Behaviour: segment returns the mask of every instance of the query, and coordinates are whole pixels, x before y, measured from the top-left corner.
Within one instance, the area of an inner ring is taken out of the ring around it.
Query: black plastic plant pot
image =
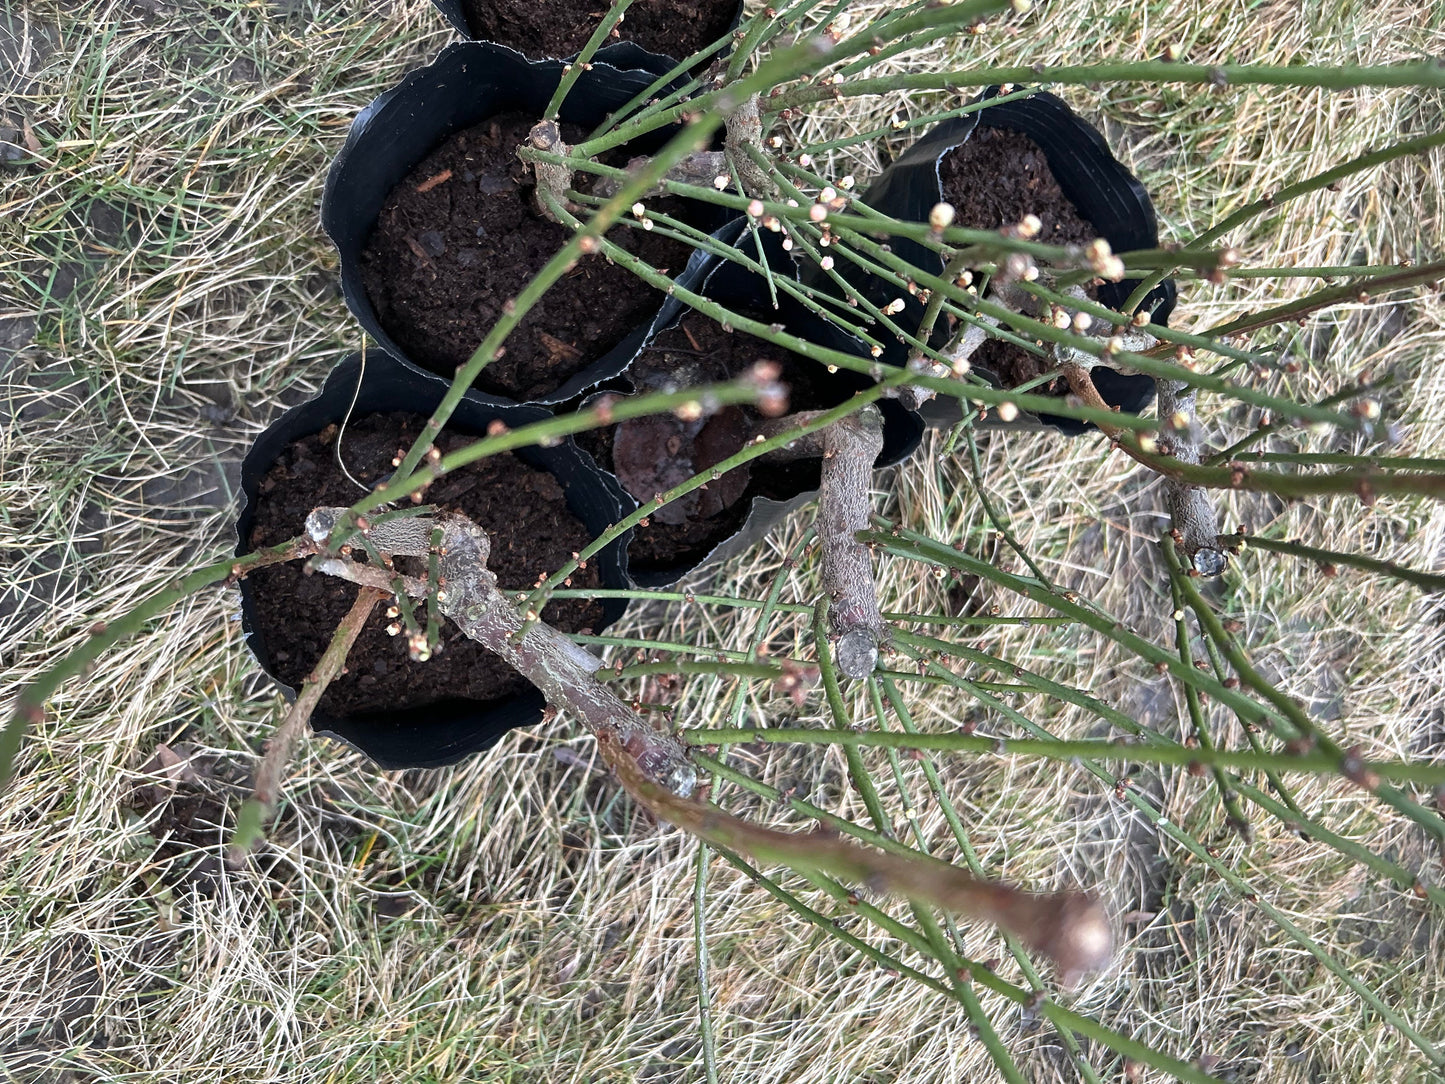
[[[387,627],[397,622],[377,606],[347,659],[347,671],[327,689],[311,719],[314,730],[353,745],[385,768],[438,767],[491,747],[510,729],[532,725],[543,717],[542,693],[443,619],[443,650],[423,663],[408,658],[405,635],[391,635]],[[238,555],[299,535],[309,506],[347,506],[392,472],[392,461],[436,407],[445,390],[377,350],[349,357],[333,371],[319,395],[285,413],[256,440],[242,464],[242,505],[237,522]],[[489,565],[505,588],[529,588],[540,573],[552,571],[635,506],[616,483],[569,443],[496,455],[448,473],[431,486],[426,498],[445,510],[462,511],[487,529],[494,545]],[[241,581],[242,619],[248,644],[264,671],[293,696],[355,598],[356,587],[328,576],[306,575],[299,561],[256,570]],[[464,399],[437,440],[443,452],[484,434],[496,421],[513,428],[550,417],[541,407],[500,407]],[[542,616],[565,631],[600,631],[622,615],[625,599],[554,600]],[[596,554],[573,580],[574,587],[627,587],[625,535]],[[425,575],[422,559],[396,557],[399,570]]]
[[[647,71],[655,77],[669,73],[681,60],[736,28],[743,14],[743,0],[635,0],[618,28],[621,39],[599,49],[592,58],[620,69]],[[575,58],[598,24],[601,7],[589,0],[579,0],[573,17],[555,2],[538,4],[537,0],[432,0],[433,4],[464,39],[492,41],[538,59]]]
[[[821,480],[819,459],[738,467],[710,481],[706,490],[698,490],[652,514],[636,533],[629,549],[629,570],[634,583],[646,588],[664,587],[749,548],[767,534],[785,515],[815,498]],[[627,394],[702,385],[733,378],[762,358],[778,363],[790,392],[789,411],[836,407],[874,382],[865,375],[841,368],[833,374],[818,362],[721,325],[674,299],[664,307],[658,330],[625,375],[618,389]],[[731,407],[705,417],[683,418],[667,415],[638,419],[578,436],[578,442],[641,503],[740,450],[759,416],[749,408]],[[771,322],[810,342],[872,361],[862,343],[780,293],[780,306],[773,310],[764,279],[715,258],[707,267],[700,292],[735,312]],[[884,447],[874,464],[881,468],[901,462],[916,449],[924,428],[922,419],[890,398],[876,402],[884,418]],[[763,235],[776,275],[793,274],[792,262]],[[739,225],[720,232],[720,238],[757,257],[750,238],[739,239]]]
[[[343,293],[353,314],[383,349],[418,371],[450,382],[457,366],[468,358],[520,290],[571,235],[565,227],[533,214],[531,186],[514,152],[547,104],[561,77],[561,61],[528,61],[517,52],[490,43],[466,42],[449,45],[432,64],[412,72],[360,112],[329,173],[322,200],[322,223],[339,250]],[[640,347],[665,296],[598,254],[586,256],[546,294],[508,338],[503,356],[487,366],[470,393],[491,404],[567,402],[624,369]],[[650,83],[650,75],[597,63],[582,74],[560,109],[565,139],[572,124],[588,130]],[[677,274],[695,254],[689,246],[655,232],[618,225],[607,236],[657,268]],[[624,165],[628,155],[653,150],[664,134],[621,150],[613,164]],[[687,218],[703,205],[678,200],[664,209]],[[695,223],[708,230],[717,224],[709,209]]]
[[[1042,153],[1063,197],[1091,229],[1091,236],[1102,236],[1116,253],[1158,246],[1156,215],[1146,189],[1111,153],[1102,135],[1055,96],[1039,90],[1028,97],[995,103],[968,115],[944,121],[928,131],[877,178],[861,198],[869,206],[904,221],[927,221],[932,208],[946,197],[941,165],[946,156],[975,138],[996,138],[996,133],[1017,133],[1032,141]],[[1094,384],[1108,404],[1136,414],[1154,399],[1154,381],[1148,376],[1125,376],[1099,365],[1092,372]],[[890,244],[895,253],[918,268],[937,275],[944,267],[938,254],[911,240],[896,237]],[[1176,302],[1176,287],[1167,279],[1148,294],[1138,309],[1152,313],[1153,322],[1165,324]],[[1117,309],[1125,303],[1139,280],[1099,284],[1095,294],[1100,304]],[[933,424],[949,424],[961,417],[957,400],[939,398],[925,407],[925,415]],[[854,283],[871,299],[882,305],[896,297],[898,288],[877,278]],[[901,326],[915,330],[922,324],[923,304],[905,294],[903,313],[895,318]],[[1091,426],[1072,419],[1041,413],[1040,420],[1069,434],[1080,434]],[[902,364],[907,348],[896,342],[884,353],[885,362]],[[997,195],[978,183],[979,203],[991,202]],[[996,98],[1000,88],[990,87],[980,100]],[[940,345],[946,336],[940,325],[933,344]],[[954,225],[968,225],[962,212]],[[1037,239],[1049,243],[1047,232]]]

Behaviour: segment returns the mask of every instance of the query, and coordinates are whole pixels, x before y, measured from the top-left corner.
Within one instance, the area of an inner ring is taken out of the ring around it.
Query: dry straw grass
[[[230,594],[194,597],[63,690],[0,807],[0,1066],[19,1080],[698,1080],[701,1076],[692,902],[696,849],[676,832],[647,822],[602,774],[566,719],[509,738],[485,758],[439,772],[382,773],[341,747],[313,742],[289,779],[290,806],[255,869],[219,876],[215,824],[232,813],[281,702],[244,655]],[[16,82],[0,109],[43,135],[44,163],[0,174],[0,411],[0,708],[31,674],[138,599],[141,584],[225,547],[238,456],[269,418],[313,389],[358,336],[333,288],[335,260],[316,223],[321,176],[358,108],[449,39],[429,4],[279,2],[178,7],[152,0],[66,5],[26,0],[0,17],[0,56]],[[1249,885],[1256,904],[1096,780],[1071,766],[1003,757],[937,762],[986,871],[1034,886],[1089,885],[1130,918],[1117,966],[1065,1000],[1113,1028],[1246,1081],[1424,1079],[1418,1052],[1263,910],[1273,908],[1427,1037],[1445,1035],[1439,913],[1254,809],[1255,844],[1230,836],[1207,779],[1141,770],[1132,783]],[[721,1079],[734,1081],[973,1080],[995,1072],[958,1006],[860,959],[713,859],[705,909]],[[1437,604],[1415,592],[1349,572],[1327,582],[1309,565],[1247,553],[1215,594],[1263,668],[1347,740],[1380,757],[1440,755],[1445,669]],[[1166,236],[1180,239],[1263,193],[1358,152],[1441,125],[1440,97],[1412,93],[1107,87],[1067,91],[1154,191]],[[1023,23],[909,57],[899,70],[965,62],[1141,59],[1178,40],[1193,59],[1377,63],[1445,52],[1440,8],[1392,0],[1361,4],[1050,4]],[[1167,586],[1153,543],[1163,523],[1157,483],[1095,440],[1019,434],[985,443],[985,479],[1020,538],[1050,574],[1146,634],[1172,643]],[[1442,156],[1395,164],[1303,201],[1236,238],[1251,264],[1292,265],[1419,259],[1442,250]],[[1430,363],[1445,351],[1445,309],[1428,296],[1347,306],[1280,337],[1311,364],[1270,387],[1314,400],[1367,367],[1400,374],[1386,409],[1407,420],[1406,449],[1441,455],[1445,381]],[[1445,515],[1423,502],[1281,504],[1243,496],[1229,501],[1228,520],[1429,568],[1445,561]],[[980,637],[986,649],[1089,691],[1164,732],[1181,734],[1178,690],[1106,641],[1078,629],[1006,628]],[[880,485],[878,511],[976,553],[996,549],[960,459],[940,461],[934,443]],[[1333,780],[1297,780],[1295,799],[1318,822],[1438,882],[1441,860],[1419,832]],[[837,752],[766,748],[734,762],[846,816],[866,819]],[[752,616],[704,608],[647,606],[616,632],[746,649],[760,636]],[[814,569],[782,567],[802,528],[796,522],[723,571],[718,590],[747,595],[785,574],[784,599],[812,598]],[[982,1001],[1028,1080],[1075,1079],[1055,1037],[988,995]],[[1176,325],[1194,329],[1309,286],[1288,280],[1220,288],[1187,284]],[[933,104],[883,98],[822,109],[794,132],[800,141],[865,130]],[[919,725],[1010,733],[1007,723],[954,694],[908,687]],[[945,857],[958,852],[913,763],[905,763],[906,798],[876,757],[886,807],[915,807],[921,833]],[[925,613],[949,606],[944,584],[907,562],[883,562],[886,607]],[[688,680],[679,711],[695,727],[730,723],[738,690],[731,682]],[[1017,694],[1009,702],[1059,735],[1096,734],[1097,719],[1057,703]],[[822,719],[755,687],[742,695],[743,716],[761,724]],[[160,742],[189,752],[193,782],[160,773],[151,757]],[[777,649],[809,650],[801,628],[783,619],[764,632]],[[878,169],[870,148],[829,161],[834,176]],[[994,933],[965,928],[971,955],[1007,959]],[[729,790],[731,806],[781,824],[799,819]],[[916,964],[915,956],[839,913],[840,924]],[[1234,410],[1208,420],[1221,440],[1251,421]],[[1346,438],[1309,436],[1308,450],[1348,450]],[[1026,614],[1019,601],[980,589],[983,603]],[[809,904],[834,917],[832,904],[785,877]],[[1094,1050],[1105,1080],[1121,1067]]]

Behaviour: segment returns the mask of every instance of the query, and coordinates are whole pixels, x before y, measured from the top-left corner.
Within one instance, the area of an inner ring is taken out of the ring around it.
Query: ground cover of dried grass
[[[222,874],[216,847],[282,702],[243,652],[234,596],[218,589],[193,597],[63,690],[0,809],[0,1066],[21,1080],[700,1080],[693,909],[696,848],[677,832],[648,822],[591,763],[590,747],[566,718],[510,737],[485,757],[439,772],[382,773],[342,747],[314,741],[295,766],[279,828],[250,872]],[[27,1],[0,17],[0,58],[18,73],[0,124],[28,121],[45,140],[42,164],[0,173],[0,707],[31,673],[138,600],[141,585],[227,547],[237,461],[255,434],[360,341],[335,289],[335,258],[316,221],[323,173],[356,110],[451,38],[429,4],[217,3],[201,9],[141,0],[74,5]],[[1445,1035],[1439,912],[1254,808],[1252,845],[1229,833],[1209,781],[1173,771],[1137,771],[1131,783],[1245,881],[1254,903],[1080,768],[1015,757],[936,761],[985,870],[1030,886],[1088,885],[1127,919],[1118,965],[1063,999],[1071,1006],[1164,1051],[1255,1081],[1424,1079],[1419,1051],[1265,909],[1269,907],[1428,1039]],[[864,961],[712,859],[704,908],[721,1079],[734,1081],[973,1080],[995,1073],[957,1005]],[[1408,92],[1108,87],[1065,90],[1155,193],[1165,237],[1183,240],[1241,204],[1353,154],[1440,126],[1440,97]],[[1223,611],[1244,621],[1251,657],[1321,720],[1374,757],[1440,755],[1445,668],[1437,604],[1415,591],[1347,571],[1328,581],[1312,565],[1248,552],[1214,594]],[[1143,59],[1178,40],[1191,59],[1372,64],[1442,52],[1442,16],[1430,4],[1045,5],[1027,20],[909,58],[909,70],[976,60]],[[1171,604],[1154,542],[1163,524],[1158,483],[1094,439],[1018,434],[984,440],[984,480],[1023,543],[1051,575],[1146,634],[1172,644]],[[1275,338],[1309,365],[1269,386],[1313,401],[1364,369],[1400,374],[1385,409],[1406,420],[1405,448],[1428,456],[1445,448],[1445,309],[1430,297],[1351,304]],[[1249,265],[1380,263],[1440,254],[1444,162],[1439,154],[1401,162],[1295,204],[1234,239]],[[1298,506],[1239,496],[1225,502],[1228,522],[1439,569],[1445,516],[1425,502],[1321,500]],[[1177,688],[1104,640],[1077,628],[989,628],[973,643],[1094,694],[1165,733],[1182,734]],[[878,512],[988,556],[998,547],[959,457],[941,461],[931,440],[907,468],[879,479]],[[1296,801],[1318,822],[1438,882],[1441,859],[1420,833],[1336,780],[1294,780]],[[738,765],[860,820],[839,752],[772,748],[734,753]],[[714,607],[647,605],[614,633],[746,649],[758,638],[752,615]],[[798,519],[722,571],[713,589],[747,597],[785,575],[784,599],[810,600],[816,570],[783,567],[804,526]],[[1308,279],[1221,286],[1184,282],[1176,326],[1195,329],[1310,288]],[[988,996],[982,1001],[1029,1080],[1075,1079],[1051,1032]],[[799,142],[870,129],[935,107],[884,98],[823,107],[792,130]],[[886,608],[928,614],[960,602],[920,566],[881,562]],[[1013,731],[957,694],[917,684],[906,691],[920,726]],[[737,685],[698,677],[685,682],[678,713],[694,727],[731,723]],[[956,858],[912,763],[882,798]],[[800,708],[760,686],[743,696],[744,718],[761,725],[822,722],[817,698]],[[1035,696],[1008,701],[1061,736],[1099,734],[1093,716]],[[882,164],[873,148],[836,153],[824,171],[866,178]],[[913,958],[787,876],[804,900],[856,933]],[[803,627],[780,618],[767,633],[776,650],[808,651]],[[1212,437],[1223,443],[1252,417],[1205,406]],[[779,823],[803,823],[773,806],[729,793],[730,807]],[[965,926],[970,954],[1007,960],[995,934]],[[984,585],[971,605],[1035,612]],[[1344,437],[1306,436],[1306,450],[1350,450]],[[1099,1049],[1090,1054],[1103,1079],[1119,1079],[1120,1065]],[[154,757],[163,743],[188,759],[172,767]]]

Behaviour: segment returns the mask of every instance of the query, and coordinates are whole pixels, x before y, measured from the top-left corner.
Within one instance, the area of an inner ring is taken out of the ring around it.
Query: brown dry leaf
[[[560,357],[570,361],[581,360],[582,353],[579,349],[545,332],[538,330],[537,337],[555,362]]]
[[[39,155],[41,151],[41,145],[34,131],[33,127],[28,119],[22,119],[22,137],[25,148],[33,155]]]
[[[148,779],[147,784],[137,788],[137,797],[144,803],[154,806],[162,804],[170,798],[181,784],[199,784],[204,776],[195,768],[191,753],[179,752],[166,744],[160,742],[152,756],[139,771]]]

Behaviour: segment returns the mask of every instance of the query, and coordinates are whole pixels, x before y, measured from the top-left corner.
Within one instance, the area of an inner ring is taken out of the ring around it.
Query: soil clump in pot
[[[624,375],[641,391],[698,386],[736,378],[761,360],[781,366],[780,381],[789,387],[788,412],[835,407],[852,393],[817,363],[748,334],[728,331],[712,319],[690,312],[672,329],[659,333]],[[713,479],[705,487],[652,512],[636,530],[627,555],[633,574],[649,574],[697,563],[743,526],[755,495],[785,501],[819,485],[819,463],[807,461],[742,465]],[[696,418],[665,413],[579,434],[575,439],[604,469],[612,472],[640,504],[737,453],[747,442],[760,415],[752,407],[731,407]]]
[[[514,111],[453,134],[388,194],[362,258],[362,279],[380,322],[415,363],[448,378],[467,360],[519,292],[570,237],[571,231],[534,213],[532,176],[515,154],[536,118]],[[490,362],[474,385],[481,391],[520,401],[542,397],[607,353],[657,310],[664,297],[627,270],[594,253],[585,256],[533,306],[507,340],[503,357]],[[693,249],[652,232],[619,225],[608,239],[660,270],[675,274],[684,267]],[[660,212],[675,213],[676,201],[656,200],[650,205]],[[593,176],[580,173],[573,179],[579,191],[590,190]],[[570,144],[586,134],[564,125],[563,139]]]
[[[989,231],[1018,224],[1028,213],[1036,216],[1043,222],[1037,241],[1053,245],[1084,244],[1099,237],[1098,230],[1080,214],[1060,189],[1044,152],[1027,136],[1012,131],[979,126],[965,143],[943,156],[938,165],[944,199],[955,207],[954,226]],[[1046,360],[1004,340],[991,338],[973,355],[973,364],[995,375],[1004,388],[1018,387],[1053,368]],[[1033,389],[1035,394],[1064,395],[1068,388],[1057,378],[1050,386]]]
[[[462,0],[467,22],[478,39],[494,41],[532,56],[569,57],[580,51],[597,27],[607,6],[590,0],[550,0],[546,4],[532,0]],[[681,60],[727,33],[737,8],[735,0],[634,0],[618,29],[621,39],[631,41],[652,52]]]
[[[500,454],[448,472],[430,486],[425,497],[430,504],[468,516],[488,532],[492,546],[488,565],[504,589],[531,589],[540,574],[554,571],[592,540],[585,527],[568,511],[561,485],[547,472],[532,468],[512,454]],[[443,621],[444,650],[424,663],[409,659],[405,635],[389,636],[385,604],[377,605],[353,648],[345,672],[328,687],[317,710],[327,716],[417,708],[437,701],[463,699],[483,702],[516,695],[531,685],[505,662]],[[298,561],[251,572],[257,626],[279,679],[296,689],[315,665],[357,595],[357,586],[331,576],[306,574]],[[279,544],[300,533],[306,516],[316,506],[347,506],[363,494],[337,465],[336,425],[289,445],[263,478],[255,499],[252,549]],[[356,479],[371,486],[393,472],[392,458],[411,444],[427,420],[418,414],[371,414],[351,420],[342,437],[343,460]],[[566,633],[601,627],[603,608],[594,600],[570,599],[549,602],[542,618]],[[425,558],[396,557],[399,572],[425,576]],[[435,443],[444,454],[471,442],[465,436],[444,432]],[[573,586],[596,587],[600,581],[594,564],[573,574]],[[423,603],[417,602],[419,619],[424,621]],[[353,559],[366,560],[358,546]]]

